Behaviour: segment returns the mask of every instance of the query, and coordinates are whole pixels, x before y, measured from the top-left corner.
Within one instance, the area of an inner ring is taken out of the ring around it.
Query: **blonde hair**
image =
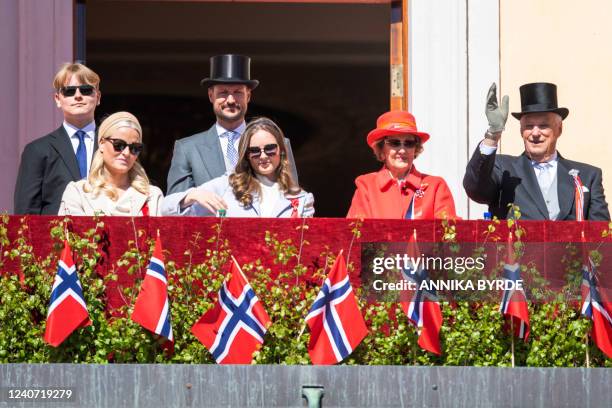
[[[96,198],[102,191],[115,202],[118,197],[116,189],[106,181],[108,172],[105,167],[103,157],[99,147],[105,139],[111,137],[119,128],[126,127],[134,129],[138,132],[140,143],[142,140],[142,129],[139,122],[135,116],[128,112],[117,112],[107,117],[101,124],[98,130],[98,149],[95,153],[92,160],[90,172],[87,181],[82,188],[86,192],[92,192]],[[136,159],[133,166],[128,173],[131,187],[148,196],[150,183],[145,171]]]
[[[56,74],[53,81],[53,88],[58,92],[69,81],[72,76],[76,76],[80,83],[91,85],[98,89],[100,84],[100,77],[92,70],[83,64],[77,63],[64,63]]]
[[[254,191],[261,195],[261,188],[249,161],[249,156],[247,151],[252,137],[255,133],[261,130],[265,131],[273,135],[278,145],[280,157],[280,163],[276,170],[276,174],[280,189],[283,193],[298,194],[302,189],[296,184],[289,170],[290,167],[287,156],[287,151],[282,130],[270,119],[263,117],[253,120],[248,124],[244,133],[240,139],[238,150],[239,152],[239,157],[234,174],[230,175],[229,182],[235,197],[243,206],[247,207],[252,204]]]

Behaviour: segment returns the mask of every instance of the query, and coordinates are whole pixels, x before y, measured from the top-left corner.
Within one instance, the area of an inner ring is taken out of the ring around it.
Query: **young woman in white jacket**
[[[162,215],[212,216],[224,212],[227,217],[279,217],[283,218],[312,217],[314,213],[314,196],[303,190],[296,184],[291,175],[283,133],[273,121],[267,118],[259,118],[249,123],[239,142],[238,161],[233,173],[224,175],[184,192],[169,195],[163,200]]]

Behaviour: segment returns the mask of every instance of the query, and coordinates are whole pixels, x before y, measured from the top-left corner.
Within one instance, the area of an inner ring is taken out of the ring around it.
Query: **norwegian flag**
[[[311,334],[308,350],[312,363],[316,365],[329,365],[338,363],[348,357],[359,344],[368,332],[365,322],[360,311],[350,282],[344,257],[341,250],[306,318]]]
[[[509,290],[504,290],[500,306],[500,313],[507,319],[512,322],[513,331],[515,336],[522,339],[527,343],[530,329],[529,316],[527,300],[523,289],[513,289]],[[521,280],[520,273],[520,265],[516,260],[514,253],[513,236],[511,231],[508,236],[507,247],[507,252],[506,261],[503,268],[503,276],[504,280],[516,283]]]
[[[205,313],[192,328],[192,332],[204,346],[206,346],[218,364],[252,364],[253,354],[263,343],[265,333],[272,322],[240,268],[236,260],[232,257],[230,264],[230,273],[219,292],[218,299],[214,307]]]
[[[131,319],[150,331],[167,339],[168,341],[173,342],[173,337],[170,308],[167,290],[168,286],[161,240],[158,231],[155,243],[155,247],[132,314]]]
[[[64,241],[64,247],[61,254],[57,271],[52,288],[45,332],[43,338],[45,342],[55,347],[59,346],[75,329],[91,325],[81,286],[71,253],[70,247],[67,241]]]
[[[582,249],[583,253],[582,280],[581,288],[582,300],[581,314],[589,319],[593,321],[591,332],[592,339],[599,348],[608,358],[612,358],[612,303],[603,297],[599,291],[595,266],[586,249],[583,235]]]
[[[440,343],[439,334],[443,320],[440,306],[435,289],[431,290],[422,287],[424,282],[429,281],[428,271],[419,264],[418,267],[413,265],[406,269],[402,269],[402,274],[405,280],[414,282],[416,288],[410,301],[408,302],[400,302],[402,309],[407,316],[410,322],[417,328],[419,336],[418,341],[418,345],[423,349],[438,355],[442,354]],[[408,244],[408,249],[407,253],[410,258],[415,259],[420,256],[420,251],[418,247],[416,230],[414,230]]]

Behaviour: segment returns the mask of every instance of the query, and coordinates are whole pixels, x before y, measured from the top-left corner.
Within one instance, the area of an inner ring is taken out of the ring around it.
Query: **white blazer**
[[[147,202],[150,216],[160,216],[160,205],[163,198],[163,193],[158,187],[150,186],[148,196],[131,187],[127,189],[121,197],[116,201],[110,200],[112,199],[102,192],[95,198],[91,192],[88,193],[83,190],[86,180],[80,180],[75,182],[73,181],[68,184],[63,194],[58,215],[87,215],[91,216],[95,215],[118,216],[142,216],[142,206]]]
[[[226,217],[261,217],[260,202],[259,198],[257,194],[253,194],[253,200],[252,205],[245,207],[235,198],[233,191],[229,183],[229,177],[227,174],[211,180],[197,187],[190,188],[188,191],[168,195],[163,201],[161,211],[162,215],[206,216],[212,216],[217,215],[212,213],[204,207],[197,203],[183,209],[181,209],[180,204],[187,194],[195,188],[216,193],[223,198],[228,207],[226,213]],[[277,201],[276,206],[273,212],[277,218],[290,218],[293,211],[292,200],[297,199],[298,203],[297,211],[299,217],[312,217],[314,214],[314,196],[310,193],[302,190],[297,195],[285,194],[284,198]]]

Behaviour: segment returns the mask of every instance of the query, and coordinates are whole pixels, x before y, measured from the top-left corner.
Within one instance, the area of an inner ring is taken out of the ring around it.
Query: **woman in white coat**
[[[160,215],[160,205],[164,195],[159,188],[151,185],[143,167],[136,161],[143,148],[142,139],[142,129],[136,117],[128,112],[117,112],[106,118],[101,124],[98,130],[98,148],[92,160],[91,169],[87,179],[69,183],[65,189],[59,211],[59,215],[98,215],[121,216]]]
[[[292,178],[282,131],[271,119],[259,118],[249,123],[240,140],[238,150],[239,158],[233,174],[221,176],[199,186],[180,193],[171,194],[163,200],[162,215],[210,216],[225,212],[226,217],[278,217],[283,218],[296,217],[312,217],[314,213],[314,199],[312,194],[301,189]]]

